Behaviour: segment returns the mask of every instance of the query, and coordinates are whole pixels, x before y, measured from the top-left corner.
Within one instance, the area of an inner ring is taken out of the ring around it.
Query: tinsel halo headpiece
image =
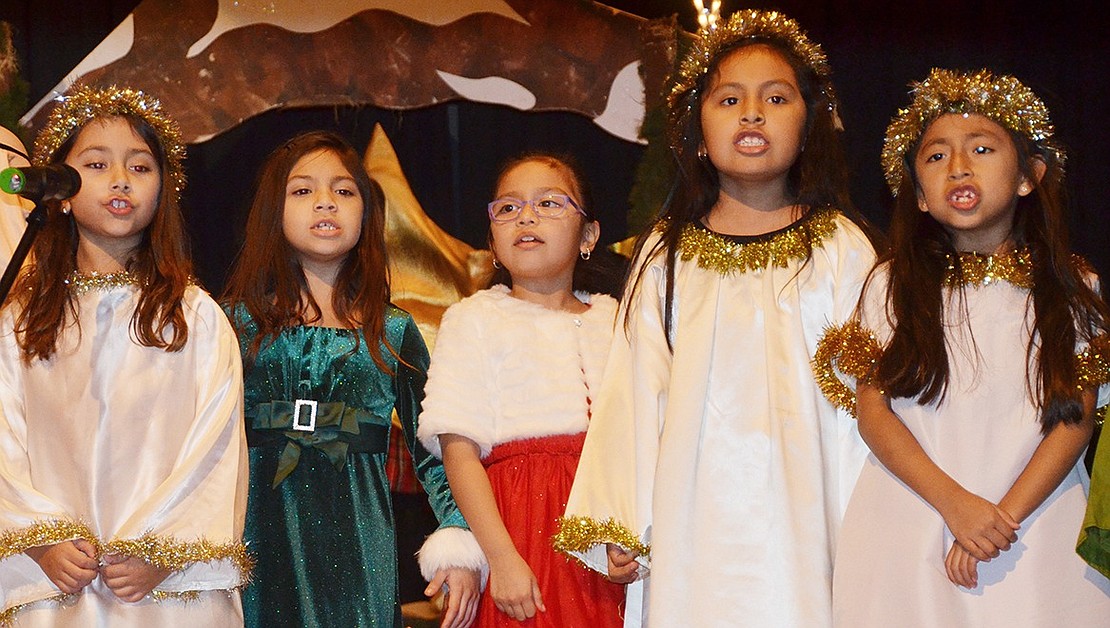
[[[1054,139],[1054,128],[1045,105],[1032,91],[1017,79],[1008,75],[994,76],[987,70],[966,73],[934,68],[924,81],[912,84],[913,101],[908,108],[900,110],[887,129],[882,154],[882,163],[887,183],[896,196],[908,167],[907,153],[915,145],[930,123],[942,115],[949,113],[982,115],[1032,141],[1042,153],[1053,156],[1062,166],[1066,158],[1065,151]]]
[[[143,120],[156,132],[166,156],[170,178],[179,196],[184,187],[185,177],[183,163],[185,155],[185,149],[177,123],[165,114],[160,102],[138,90],[113,86],[102,88],[87,86],[76,86],[59,98],[46,124],[36,139],[34,150],[34,162],[38,165],[46,165],[54,153],[75,133],[93,119],[125,115],[133,116]]]
[[[836,101],[831,84],[831,71],[825,54],[820,45],[810,40],[798,23],[781,12],[747,9],[732,13],[727,20],[721,21],[699,30],[689,53],[681,62],[674,84],[668,98],[668,106],[673,128],[679,128],[682,120],[692,111],[692,101],[697,97],[698,85],[723,50],[748,39],[763,39],[779,44],[799,58],[803,64],[815,73],[823,83],[822,89],[829,101],[829,110],[835,115]]]

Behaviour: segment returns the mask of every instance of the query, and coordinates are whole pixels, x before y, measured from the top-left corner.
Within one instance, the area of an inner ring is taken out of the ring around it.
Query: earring
[[[72,212],[72,207],[70,201],[66,200],[61,203],[61,210],[62,214],[68,215]]]
[[[589,248],[584,250],[580,251],[580,256],[583,261],[587,261],[590,259],[592,252]]]
[[[1023,182],[1019,187],[1019,194],[1024,195],[1028,194],[1031,190],[1029,184]]]
[[[704,162],[707,158],[707,151],[704,144],[700,144],[697,150],[697,157]]]
[[[502,267],[498,260],[495,258],[492,259],[492,264],[495,269],[501,269]]]

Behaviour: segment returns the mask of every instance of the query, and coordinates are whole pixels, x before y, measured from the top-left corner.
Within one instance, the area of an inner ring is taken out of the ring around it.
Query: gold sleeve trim
[[[64,604],[76,596],[58,593],[58,594],[47,598],[13,606],[0,611],[0,627],[6,627],[14,625],[14,621],[17,614],[24,609],[32,604],[47,603],[51,603]]]
[[[249,583],[254,561],[243,543],[216,544],[206,540],[183,543],[172,538],[148,534],[136,539],[114,541],[103,544],[86,524],[70,520],[45,520],[23,528],[0,533],[0,559],[8,558],[34,547],[49,545],[80,538],[90,542],[96,549],[98,557],[104,554],[120,554],[141,559],[160,569],[176,572],[194,563],[229,559],[240,573],[240,584],[228,590],[235,590]],[[63,594],[10,607],[0,611],[0,626],[9,626],[20,611],[31,604],[43,602],[63,602],[72,597]],[[175,599],[196,599],[200,591],[170,592],[155,590],[151,594],[156,600]]]
[[[1096,387],[1110,382],[1110,336],[1103,334],[1091,339],[1087,347],[1076,355],[1076,364],[1077,386],[1081,389]]]
[[[595,546],[605,543],[614,543],[645,558],[650,557],[650,546],[641,542],[638,536],[622,524],[611,518],[603,522],[589,517],[574,516],[559,518],[559,531],[552,539],[554,549],[563,553],[584,552]]]
[[[216,544],[204,539],[190,542],[179,541],[173,538],[148,534],[136,539],[116,540],[106,544],[104,548],[104,553],[114,553],[138,558],[160,569],[173,572],[179,571],[194,563],[222,560],[230,560],[240,573],[242,585],[248,582],[255,562],[243,543],[234,542],[223,544]]]
[[[0,533],[0,559],[5,559],[24,552],[28,549],[78,539],[85,539],[100,551],[100,544],[96,536],[86,524],[73,520],[54,519],[35,522],[29,526]],[[11,626],[19,612],[30,605],[45,602],[64,602],[73,596],[59,594],[51,597],[16,605],[0,610],[0,626]]]
[[[882,354],[882,350],[874,334],[865,328],[857,321],[850,321],[841,325],[827,327],[818,343],[812,364],[815,378],[820,390],[833,405],[847,411],[854,417],[856,416],[856,394],[840,377],[840,373],[853,377],[859,382],[870,383],[877,363]]]
[[[61,542],[80,538],[88,541],[99,549],[100,544],[96,536],[87,525],[78,521],[68,520],[47,520],[34,523],[24,528],[6,531],[0,534],[0,559],[4,559],[23,552],[30,548],[56,544]]]

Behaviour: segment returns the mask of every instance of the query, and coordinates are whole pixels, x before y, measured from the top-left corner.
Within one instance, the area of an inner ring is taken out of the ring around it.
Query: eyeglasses
[[[543,218],[558,218],[564,214],[568,206],[587,217],[586,212],[569,196],[561,194],[549,194],[541,197],[529,200],[524,200],[508,197],[498,199],[488,204],[488,213],[491,221],[498,223],[504,223],[516,220],[525,206],[530,205],[536,216]]]

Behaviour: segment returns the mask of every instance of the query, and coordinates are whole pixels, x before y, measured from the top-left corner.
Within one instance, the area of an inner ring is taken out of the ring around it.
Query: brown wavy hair
[[[143,232],[139,243],[125,268],[137,277],[141,289],[138,303],[130,322],[133,337],[140,345],[159,348],[172,352],[181,350],[187,342],[188,330],[182,304],[184,292],[193,280],[188,238],[166,152],[155,129],[138,116],[120,115],[144,141],[159,164],[161,180],[158,204],[151,223]],[[36,358],[46,360],[55,354],[58,337],[64,327],[70,324],[77,325],[77,301],[65,282],[76,270],[76,256],[79,237],[74,216],[59,211],[59,201],[49,201],[49,218],[33,244],[33,259],[21,273],[11,293],[19,307],[15,320],[15,329],[23,360],[28,363]],[[80,132],[79,128],[49,157],[49,164],[62,163],[68,156]],[[107,118],[94,118],[93,122],[102,121]]]
[[[311,324],[321,319],[321,309],[308,290],[303,269],[282,230],[288,176],[296,163],[304,156],[319,151],[328,151],[336,155],[354,180],[364,204],[360,238],[340,266],[331,304],[337,316],[350,328],[359,329],[376,365],[384,371],[391,372],[381,352],[382,343],[395,358],[395,349],[389,346],[384,333],[385,310],[391,295],[384,235],[384,196],[379,186],[371,180],[354,148],[342,137],[331,132],[313,131],[294,137],[271,153],[263,164],[246,224],[246,237],[222,299],[231,308],[239,304],[245,307],[259,330],[246,353],[252,361],[265,340],[272,339],[287,327]],[[232,322],[241,334],[245,324],[233,311]]]
[[[1087,266],[1070,255],[1062,165],[1054,152],[1041,150],[1025,136],[1006,130],[1017,151],[1020,170],[1035,192],[1017,199],[1011,240],[1018,247],[1027,247],[1032,257],[1033,286],[1030,296],[1034,317],[1034,333],[1026,347],[1027,359],[1036,365],[1029,377],[1029,392],[1041,409],[1042,430],[1046,433],[1059,423],[1077,424],[1083,419],[1082,398],[1074,353],[1078,341],[1090,342],[1094,336],[1107,332],[1110,310],[1087,282]],[[944,325],[947,288],[943,287],[949,258],[955,260],[959,271],[959,257],[951,236],[935,218],[919,209],[917,177],[912,164],[919,146],[913,145],[902,162],[905,172],[897,195],[889,233],[891,248],[879,257],[878,264],[889,263],[889,280],[886,297],[887,316],[893,327],[893,334],[876,369],[877,383],[890,397],[910,397],[925,405],[944,400],[950,376]],[[1039,182],[1032,163],[1039,158],[1047,166]],[[966,308],[961,287],[955,303]]]

